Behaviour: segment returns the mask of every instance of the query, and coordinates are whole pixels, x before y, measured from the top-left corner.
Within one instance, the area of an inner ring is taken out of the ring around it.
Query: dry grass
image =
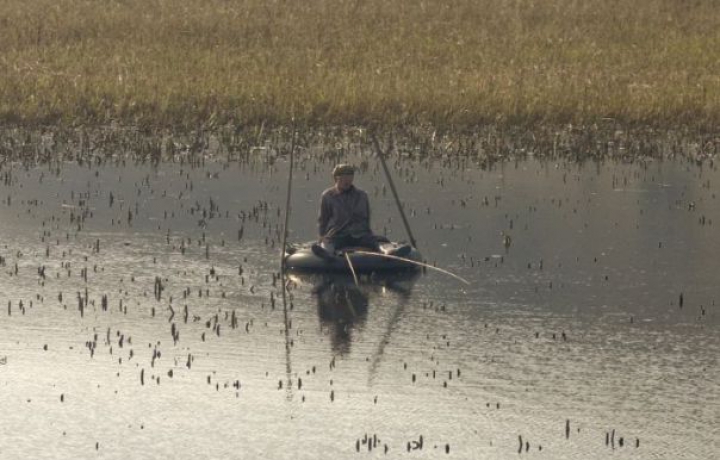
[[[7,124],[105,124],[113,122],[159,126],[188,126],[220,124],[286,123],[293,117],[311,124],[428,123],[439,126],[469,127],[484,123],[588,123],[608,116],[622,122],[655,125],[713,127],[720,121],[720,11],[717,1],[640,0],[633,2],[615,0],[427,0],[388,2],[384,0],[309,0],[301,2],[273,0],[33,0],[4,0],[0,13],[0,120]]]

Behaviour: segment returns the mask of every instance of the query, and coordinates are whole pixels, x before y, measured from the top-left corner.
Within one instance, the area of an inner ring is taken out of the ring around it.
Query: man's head
[[[355,169],[352,165],[348,164],[338,164],[333,170],[333,177],[335,182],[335,186],[338,190],[342,192],[347,190],[351,188],[353,183]]]

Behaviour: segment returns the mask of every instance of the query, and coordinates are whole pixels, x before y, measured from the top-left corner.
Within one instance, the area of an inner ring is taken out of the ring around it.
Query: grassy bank
[[[287,123],[292,117],[310,124],[424,124],[461,128],[482,124],[589,123],[611,117],[621,123],[713,129],[720,120],[720,15],[715,1],[640,0],[636,2],[576,0],[429,0],[388,2],[381,0],[310,0],[303,2],[263,0],[228,1],[154,0],[4,0],[0,15],[0,122],[7,124],[105,124],[112,122],[174,126],[225,124]]]

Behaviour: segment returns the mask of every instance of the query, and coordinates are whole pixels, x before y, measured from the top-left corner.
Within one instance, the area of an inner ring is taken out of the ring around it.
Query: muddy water
[[[719,174],[714,166],[672,161],[573,163],[528,160],[481,169],[470,162],[408,159],[392,164],[396,182],[424,258],[469,280],[470,286],[431,270],[416,276],[363,278],[357,288],[350,277],[291,276],[285,306],[278,274],[278,249],[288,161],[263,155],[242,163],[207,160],[202,167],[165,163],[155,167],[130,163],[3,168],[0,214],[0,402],[2,406],[0,458],[398,458],[514,458],[528,456],[557,459],[654,458],[708,459],[720,455],[720,305]],[[312,240],[318,193],[327,185],[331,162],[304,158],[295,174],[291,241]],[[364,165],[355,182],[371,194],[374,229],[398,240],[406,236],[378,165],[370,157],[343,158]]]

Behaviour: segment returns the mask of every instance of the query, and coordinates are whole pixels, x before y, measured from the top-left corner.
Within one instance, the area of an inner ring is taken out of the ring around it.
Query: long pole
[[[292,131],[290,157],[289,172],[286,201],[283,237],[281,249],[281,264],[280,262],[281,272],[284,272],[285,266],[285,254],[287,246],[287,240],[289,229],[289,220],[291,212],[291,200],[292,184],[294,161],[295,133],[295,125],[293,122],[292,127]]]
[[[435,270],[453,277],[459,280],[468,285],[472,284],[465,279],[446,270],[424,263],[419,262],[411,259],[395,256],[388,254],[367,251],[357,250],[356,249],[355,253],[362,254],[370,256],[386,258],[394,260],[397,260],[416,265],[425,268]]]
[[[356,286],[359,286],[359,281],[349,255],[347,251],[344,254],[347,262],[350,269]]]
[[[289,172],[285,213],[283,239],[281,249],[280,275],[281,283],[283,307],[284,321],[286,365],[288,399],[292,399],[291,379],[292,375],[292,371],[290,349],[290,329],[291,325],[288,310],[287,294],[286,292],[288,288],[285,276],[285,255],[289,226],[289,220],[291,209],[291,196],[294,159],[295,135],[295,124],[293,119],[292,128]]]
[[[384,154],[381,149],[378,141],[374,133],[371,133],[373,143],[376,150],[390,187],[401,216],[404,225],[411,243],[413,247],[417,248],[417,244],[409,225],[393,181],[384,158]]]

